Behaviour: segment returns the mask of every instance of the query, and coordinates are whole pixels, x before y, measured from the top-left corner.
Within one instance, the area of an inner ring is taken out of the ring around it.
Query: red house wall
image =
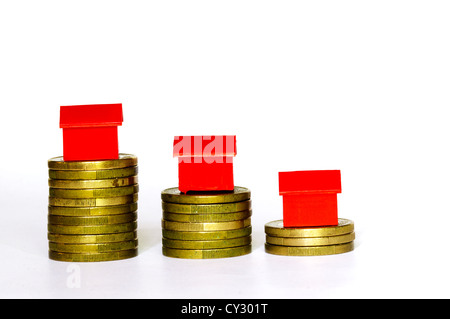
[[[213,191],[228,190],[232,191],[234,189],[233,166],[233,157],[218,157],[214,158],[192,157],[179,157],[178,171],[179,179],[179,190],[184,193],[191,191]]]
[[[283,197],[283,223],[284,227],[302,227],[325,226],[338,225],[338,218],[337,193],[329,193],[327,194],[307,194],[285,195]]]
[[[79,161],[94,160],[117,159],[119,158],[118,138],[118,126],[103,126],[97,127],[63,128],[63,155],[65,161]]]

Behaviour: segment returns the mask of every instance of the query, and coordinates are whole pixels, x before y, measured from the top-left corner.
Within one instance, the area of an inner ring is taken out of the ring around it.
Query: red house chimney
[[[60,106],[60,126],[63,130],[63,153],[64,161],[81,161],[98,160],[119,159],[118,140],[118,126],[122,125],[123,119],[122,104],[102,104],[100,105],[82,105]]]
[[[175,136],[174,141],[173,156],[178,158],[179,191],[184,193],[191,191],[231,191],[234,189],[233,168],[233,158],[236,154],[236,136],[225,136],[219,135],[217,136]]]
[[[279,172],[279,192],[283,197],[283,221],[284,227],[301,227],[338,225],[337,193],[341,193],[341,178],[339,170],[319,170],[317,171],[307,171]]]

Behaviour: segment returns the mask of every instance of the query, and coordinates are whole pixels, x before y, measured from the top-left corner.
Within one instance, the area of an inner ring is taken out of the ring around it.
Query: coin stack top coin
[[[354,250],[354,241],[355,237],[353,221],[339,217],[337,226],[304,227],[290,228],[284,227],[283,220],[278,220],[270,222],[265,225],[266,240],[265,247],[266,252],[271,254],[289,256],[314,256],[338,254],[348,252]]]
[[[138,165],[136,156],[129,154],[120,154],[118,160],[82,161],[64,161],[62,157],[56,157],[48,160],[49,175],[48,239],[49,243],[49,258],[54,260],[76,262],[88,262],[118,260],[137,256],[138,242],[137,236],[138,182]]]
[[[228,192],[197,192],[181,193],[176,187],[164,190],[161,194],[163,215],[162,220],[162,251],[164,256],[193,259],[224,258],[244,255],[251,252],[251,217],[252,213],[250,191],[243,187],[235,187],[234,191]]]

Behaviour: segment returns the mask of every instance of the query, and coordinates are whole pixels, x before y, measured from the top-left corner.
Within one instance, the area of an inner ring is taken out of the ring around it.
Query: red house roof
[[[122,104],[110,104],[88,105],[82,105],[60,106],[60,128],[90,127],[103,126],[121,126],[123,121]]]
[[[236,136],[232,135],[216,135],[214,136],[175,136],[173,147],[173,157],[184,156],[201,156],[205,157],[210,156],[236,156]]]
[[[341,193],[341,179],[340,170],[316,170],[314,171],[303,171],[283,172],[279,172],[279,191],[280,195],[290,194],[313,193]]]

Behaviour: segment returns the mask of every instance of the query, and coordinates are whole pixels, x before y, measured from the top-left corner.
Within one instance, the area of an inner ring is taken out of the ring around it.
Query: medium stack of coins
[[[116,260],[129,258],[137,256],[137,226],[138,172],[137,159],[134,155],[126,154],[120,154],[118,160],[85,161],[67,162],[61,157],[52,158],[48,161],[49,173],[49,197],[48,222],[49,258],[53,260],[73,262],[91,262]]]
[[[247,188],[237,187],[232,192],[196,192],[182,193],[176,188],[168,188],[161,193],[163,214],[162,223],[162,249],[163,255],[170,257],[193,259],[225,258],[244,255],[251,252],[251,235],[252,231],[251,224],[251,192]]]
[[[354,250],[354,241],[355,237],[354,228],[354,224],[351,220],[339,218],[337,226],[312,227],[298,228],[285,228],[283,225],[283,220],[279,220],[267,223],[265,226],[266,239],[265,248],[266,252],[271,254],[289,256],[314,256],[338,254],[348,252]]]

